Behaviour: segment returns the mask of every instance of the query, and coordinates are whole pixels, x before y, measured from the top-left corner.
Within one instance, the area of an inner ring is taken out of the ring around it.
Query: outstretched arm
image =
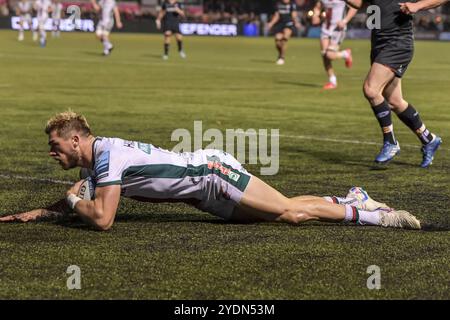
[[[0,222],[27,222],[57,219],[67,215],[72,211],[67,204],[65,199],[63,199],[45,208],[37,209],[27,212],[0,217]]]
[[[431,9],[439,6],[450,0],[421,0],[415,3],[407,2],[403,3],[399,3],[401,11],[406,14],[413,14],[418,12],[419,11]]]

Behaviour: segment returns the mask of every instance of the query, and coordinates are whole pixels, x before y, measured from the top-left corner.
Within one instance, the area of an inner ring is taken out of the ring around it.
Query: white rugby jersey
[[[35,4],[35,6],[37,13],[37,18],[40,19],[47,19],[49,16],[49,9],[51,6],[51,1],[49,0],[37,0]]]
[[[32,5],[30,1],[19,1],[18,4],[17,3],[21,15],[28,14],[30,14],[32,9]]]
[[[101,0],[99,1],[99,5],[101,8],[101,18],[99,18],[103,21],[108,21],[112,19],[113,19],[113,11],[116,6],[116,1],[114,0]]]
[[[61,3],[57,2],[58,3],[52,3],[52,14],[51,12],[52,19],[61,19],[63,7]]]
[[[97,137],[93,144],[93,166],[91,173],[97,187],[112,185],[121,185],[121,195],[138,200],[154,202],[171,201],[181,201],[196,204],[215,196],[212,192],[221,192],[211,188],[211,184],[219,179],[221,185],[229,191],[232,200],[239,201],[240,191],[244,191],[251,177],[237,162],[232,165],[232,161],[221,161],[232,156],[220,150],[201,150],[191,153],[178,153],[162,149],[149,144],[133,141],[128,141],[118,138],[109,138]]]
[[[326,15],[325,19],[323,23],[328,29],[332,26],[336,26],[338,22],[344,19],[346,12],[346,4],[344,1],[340,0],[321,0],[322,6],[325,11]]]

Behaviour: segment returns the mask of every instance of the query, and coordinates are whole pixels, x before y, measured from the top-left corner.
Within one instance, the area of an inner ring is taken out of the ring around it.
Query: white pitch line
[[[296,135],[285,135],[282,134],[278,135],[272,135],[281,137],[299,139],[304,140],[308,140],[325,142],[340,143],[349,144],[372,145],[376,145],[381,146],[384,144],[375,142],[368,141],[350,140],[343,139],[321,138],[312,136]],[[402,144],[401,147],[417,149],[421,149],[421,146],[417,145]],[[254,134],[253,133],[237,132],[237,134],[246,135],[258,135],[258,133]],[[450,151],[450,149],[444,148],[440,147],[442,148],[439,148],[440,151],[444,150],[446,151]],[[268,136],[273,136],[271,135],[265,135]]]
[[[298,139],[307,140],[311,140],[324,142],[341,143],[355,144],[366,145],[383,145],[380,143],[372,142],[368,141],[350,140],[337,139],[327,138],[319,138],[311,136],[295,135],[273,135],[275,136]],[[57,184],[67,185],[71,185],[75,182],[65,180],[61,180],[41,178],[29,177],[30,176],[12,175],[14,174],[8,175],[0,174],[0,178],[14,179],[30,181],[47,182]],[[402,147],[418,149],[421,146],[404,144]],[[237,134],[252,135],[252,133],[247,133],[237,132]],[[440,150],[450,151],[450,149],[440,148]]]
[[[26,176],[16,175],[8,175],[0,174],[0,178],[14,179],[30,181],[47,182],[57,184],[70,185],[74,184],[74,182],[61,180],[52,179],[38,178]]]

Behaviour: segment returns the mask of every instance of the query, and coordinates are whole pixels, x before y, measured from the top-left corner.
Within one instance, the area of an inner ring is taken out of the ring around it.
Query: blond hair
[[[57,114],[48,120],[45,129],[45,133],[48,134],[56,129],[58,136],[66,138],[70,132],[75,131],[81,133],[85,136],[91,135],[91,130],[89,125],[85,117],[70,110]]]

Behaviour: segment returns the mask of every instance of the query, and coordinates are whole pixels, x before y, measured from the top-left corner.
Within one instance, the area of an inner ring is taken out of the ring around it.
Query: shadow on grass
[[[264,64],[271,64],[275,65],[275,61],[274,60],[264,59],[250,59],[250,62],[254,62]]]
[[[318,88],[322,88],[322,86],[316,83],[308,83],[293,81],[275,81],[276,84],[288,85],[292,85],[302,87]]]
[[[358,160],[358,158],[351,157],[348,153],[337,152],[333,152],[333,151],[329,149],[322,151],[304,149],[299,151],[321,161],[333,164],[342,164],[348,166],[356,166],[371,169],[373,165],[365,160]]]
[[[159,60],[163,61],[162,56],[164,55],[160,54],[144,54],[140,57],[145,58],[150,58]]]
[[[101,49],[100,46],[98,51],[83,51],[82,53],[83,55],[99,57],[100,58],[104,57],[103,56],[101,52]]]

